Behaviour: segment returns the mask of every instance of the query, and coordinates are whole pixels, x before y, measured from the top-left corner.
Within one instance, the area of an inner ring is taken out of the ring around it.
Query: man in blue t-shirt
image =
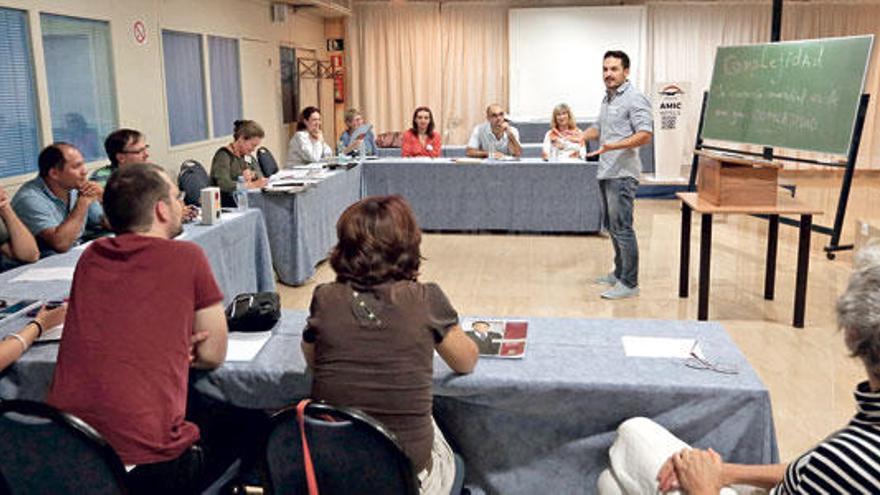
[[[81,242],[84,232],[97,233],[107,229],[101,204],[104,189],[98,184],[87,180],[88,171],[85,166],[83,156],[77,148],[69,143],[59,142],[47,146],[39,155],[39,176],[25,183],[18,191],[12,201],[13,208],[20,219],[36,238],[42,256],[65,252]]]

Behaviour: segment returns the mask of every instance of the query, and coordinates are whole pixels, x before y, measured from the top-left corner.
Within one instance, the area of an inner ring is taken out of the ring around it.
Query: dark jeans
[[[139,465],[128,474],[128,484],[132,494],[170,494],[179,495],[199,493],[221,476],[236,459],[242,459],[241,473],[252,469],[262,453],[269,424],[269,417],[265,412],[240,408],[201,396],[190,387],[187,408],[187,419],[198,425],[200,429],[201,439],[175,459],[163,462]]]
[[[633,288],[638,286],[638,271],[639,257],[637,240],[633,226],[633,215],[634,201],[639,181],[630,177],[600,180],[599,184],[605,213],[605,220],[612,242],[615,254],[614,263],[614,274],[616,278],[628,287]]]

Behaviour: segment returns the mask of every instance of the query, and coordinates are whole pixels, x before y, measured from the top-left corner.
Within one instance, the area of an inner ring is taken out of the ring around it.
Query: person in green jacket
[[[233,197],[239,176],[244,176],[247,189],[258,189],[266,185],[267,181],[263,176],[255,160],[251,154],[260,145],[265,133],[259,124],[251,120],[238,120],[234,122],[233,142],[218,149],[213,158],[210,174],[213,186],[220,187],[222,206],[236,206]]]

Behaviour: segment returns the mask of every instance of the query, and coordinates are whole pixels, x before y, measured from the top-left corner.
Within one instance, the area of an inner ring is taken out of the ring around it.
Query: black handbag
[[[275,326],[281,315],[280,308],[280,299],[277,292],[259,292],[238,294],[226,309],[227,324],[229,332],[260,332],[269,330]]]

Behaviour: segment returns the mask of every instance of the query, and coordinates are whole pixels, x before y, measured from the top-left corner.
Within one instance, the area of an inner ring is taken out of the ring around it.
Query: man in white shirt
[[[506,156],[521,157],[521,147],[518,130],[509,124],[506,118],[504,109],[499,104],[492,104],[486,108],[487,121],[475,127],[468,142],[466,151],[467,157],[480,158],[501,158]],[[490,157],[488,152],[494,149],[494,155]]]

